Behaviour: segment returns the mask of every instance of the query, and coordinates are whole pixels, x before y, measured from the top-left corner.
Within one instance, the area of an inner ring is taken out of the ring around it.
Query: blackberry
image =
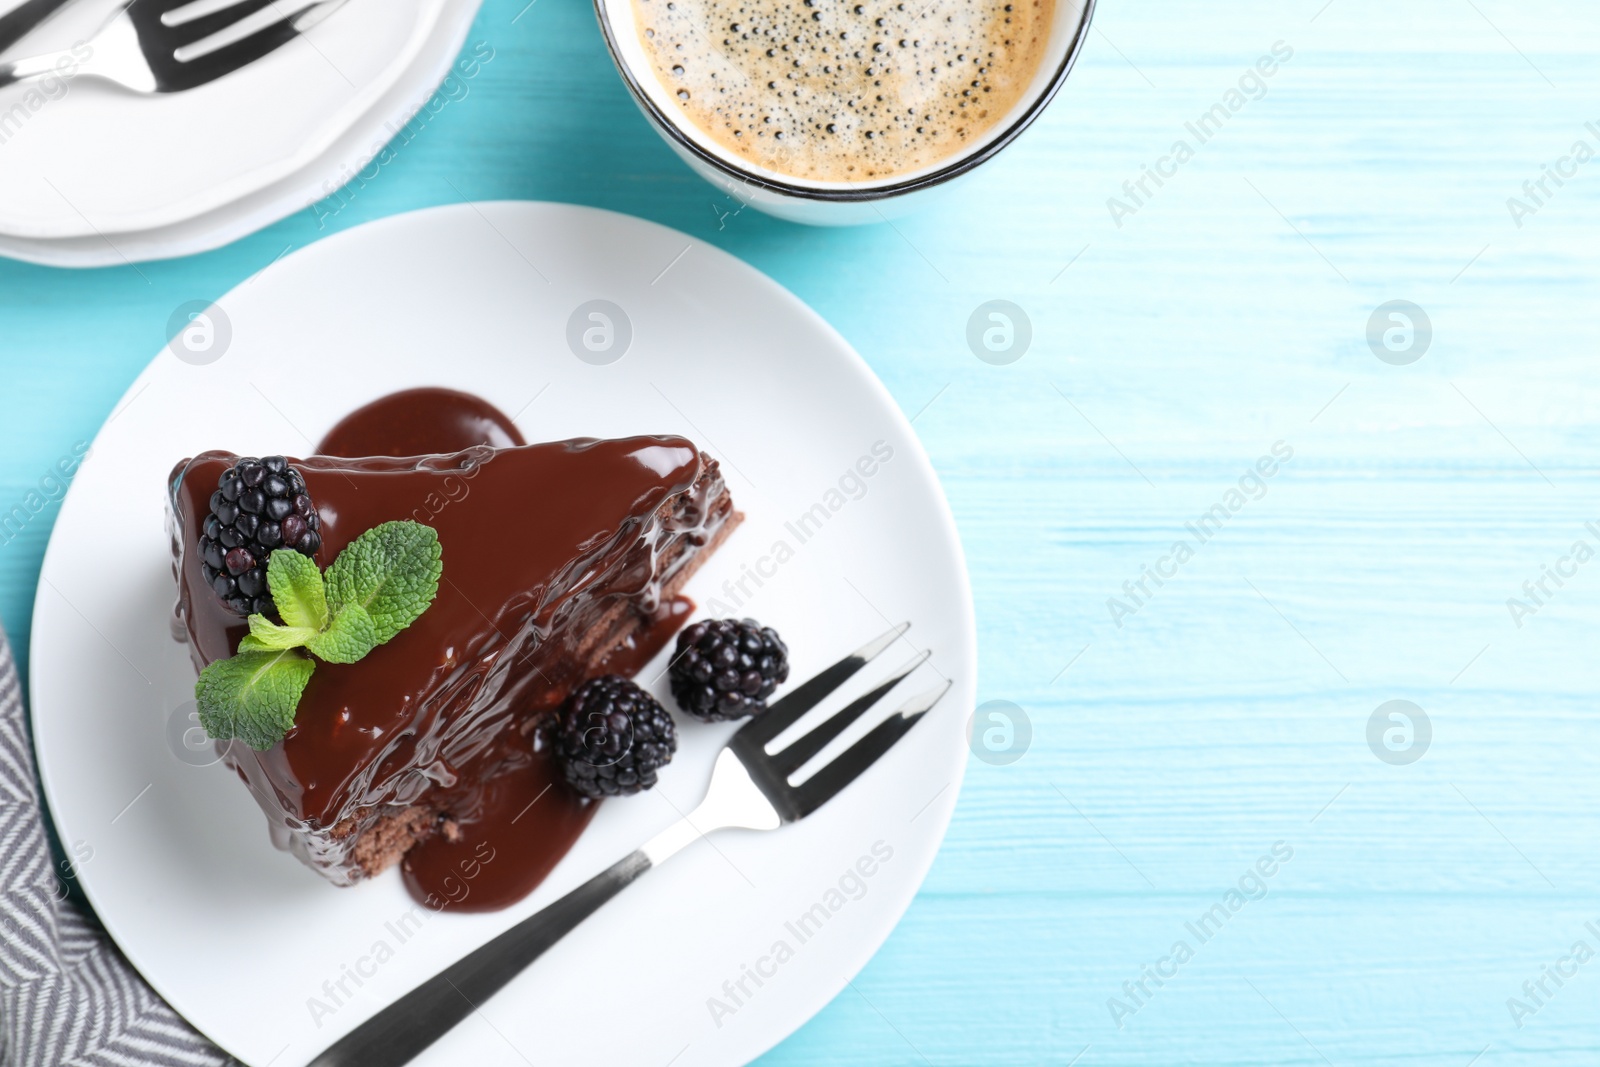
[[[267,586],[266,571],[271,551],[289,547],[311,557],[321,548],[320,519],[301,475],[281,455],[262,458],[243,457],[221,475],[198,543],[203,577],[231,612],[242,617],[258,612],[276,618],[276,611]]]
[[[739,620],[703,620],[687,627],[678,635],[677,650],[669,672],[671,692],[681,708],[702,721],[713,722],[742,718],[763,710],[775,687],[788,679],[789,669],[786,646],[774,629],[762,626],[752,619]]]
[[[620,675],[606,675],[586,682],[564,703],[551,729],[550,745],[570,787],[591,798],[634,794],[657,784],[657,771],[671,761],[677,747],[676,728],[671,716],[654,697]]]

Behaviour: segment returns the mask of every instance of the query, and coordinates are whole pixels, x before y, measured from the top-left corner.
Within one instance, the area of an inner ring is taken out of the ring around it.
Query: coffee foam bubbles
[[[645,52],[685,118],[726,150],[751,163],[797,178],[834,182],[874,182],[925,167],[960,153],[1009,113],[1031,84],[1048,42],[1055,0],[632,0]]]

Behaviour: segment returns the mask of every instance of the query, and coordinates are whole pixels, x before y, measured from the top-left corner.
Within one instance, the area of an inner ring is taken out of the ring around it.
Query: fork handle
[[[0,89],[18,83],[43,77],[58,71],[58,64],[64,60],[69,61],[77,68],[81,63],[71,50],[60,51],[22,59],[8,63],[0,63]]]
[[[730,828],[772,830],[781,823],[778,814],[762,797],[736,753],[725,748],[716,762],[707,796],[693,811],[665,829],[628,856],[418,986],[362,1024],[314,1059],[307,1067],[402,1067],[456,1026],[551,947],[634,881],[711,831]]]
[[[557,942],[653,866],[650,847],[645,846],[420,985],[346,1035],[310,1063],[307,1067],[402,1067],[462,1021]]]

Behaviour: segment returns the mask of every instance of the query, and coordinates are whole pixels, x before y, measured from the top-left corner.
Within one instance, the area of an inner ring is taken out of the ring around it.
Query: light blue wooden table
[[[185,300],[216,297],[285,251],[369,219],[465,197],[568,200],[639,214],[716,243],[777,278],[830,319],[872,364],[915,423],[942,476],[966,543],[980,620],[981,699],[1014,701],[1032,719],[1031,747],[1007,766],[973,760],[945,849],[905,921],[857,983],[765,1062],[774,1065],[1595,1064],[1600,1051],[1600,755],[1595,706],[1600,563],[1572,557],[1574,541],[1600,551],[1596,458],[1600,165],[1570,158],[1576,141],[1600,152],[1600,10],[1581,0],[1287,0],[1216,5],[1106,0],[1072,83],[1031,134],[942,205],[896,225],[820,232],[741,213],[676,161],[636,112],[611,69],[584,0],[488,1],[473,34],[496,58],[333,220],[309,210],[216,254],[130,269],[69,273],[0,262],[0,502],[7,506],[105,418]],[[0,550],[0,615],[22,653],[52,507]],[[1006,367],[980,362],[964,341],[968,315],[990,298],[1014,301],[1032,321],[1032,347]],[[1433,334],[1420,360],[1386,363],[1368,343],[1368,317],[1390,299],[1424,308]],[[1422,708],[1432,739],[1416,732],[1368,746],[1369,719],[1390,699]],[[1190,129],[1277,44],[1293,54],[1243,92],[1202,144]],[[1247,476],[1278,442],[1293,455],[1260,481]],[[1186,526],[1216,505],[1215,531],[1203,541]]]

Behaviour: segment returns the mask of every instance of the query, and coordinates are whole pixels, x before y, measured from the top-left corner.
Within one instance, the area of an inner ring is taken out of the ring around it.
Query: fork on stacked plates
[[[0,0],[0,255],[60,267],[119,266],[211,250],[318,203],[363,171],[450,76],[467,80],[494,55],[486,45],[462,51],[480,0]]]
[[[272,53],[343,6],[346,0],[303,0],[286,11],[274,0],[131,0],[85,45],[0,64],[0,87],[60,74],[68,66],[77,68],[78,75],[103,78],[134,92],[157,93],[188,91],[225,76]],[[18,12],[43,13],[48,9],[25,6]],[[58,4],[47,12],[53,13],[66,5]]]

